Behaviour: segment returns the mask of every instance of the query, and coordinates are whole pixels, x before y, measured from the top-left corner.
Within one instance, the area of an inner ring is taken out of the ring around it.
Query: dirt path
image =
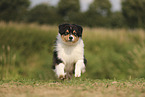
[[[137,85],[129,84],[125,85],[121,83],[119,84],[116,82],[112,82],[112,84],[107,84],[101,83],[102,84],[95,83],[91,83],[93,84],[86,86],[88,85],[83,84],[77,85],[68,85],[60,83],[45,83],[41,84],[37,83],[33,84],[26,84],[15,82],[12,82],[8,83],[4,83],[0,85],[0,97],[145,97],[145,90],[144,83],[142,84]]]

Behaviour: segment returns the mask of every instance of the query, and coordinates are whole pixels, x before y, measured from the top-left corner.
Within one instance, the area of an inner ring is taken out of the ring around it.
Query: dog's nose
[[[71,36],[68,38],[71,40],[74,38]]]

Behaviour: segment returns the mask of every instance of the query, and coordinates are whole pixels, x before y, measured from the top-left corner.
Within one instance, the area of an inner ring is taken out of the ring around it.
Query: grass
[[[90,28],[84,27],[83,35],[83,39],[85,44],[85,55],[88,61],[87,70],[85,77],[93,79],[105,79],[103,78],[112,79],[126,79],[145,78],[145,59],[145,31],[141,29],[130,30],[126,29],[114,29],[94,28]],[[41,80],[48,80],[55,79],[54,74],[51,69],[53,49],[55,39],[58,32],[58,26],[43,25],[31,24],[25,24],[11,23],[0,22],[0,69],[1,79],[5,80],[6,79],[8,80],[12,79],[27,78]],[[10,48],[10,50],[7,49]]]
[[[82,75],[82,77],[77,79],[67,80],[63,81],[56,79],[55,75],[51,69],[52,59],[52,55],[54,43],[58,30],[57,26],[44,25],[30,24],[26,24],[10,23],[0,22],[0,78],[0,97],[46,97],[50,96],[57,97],[87,97],[89,96],[94,97],[98,96],[99,97],[145,97],[145,63],[145,31],[141,29],[132,30],[124,29],[114,29],[94,28],[90,28],[84,27],[83,38],[85,45],[85,55],[88,61],[86,69],[86,73]]]
[[[31,80],[26,80],[22,79],[24,80],[18,80],[4,81],[0,81],[0,97],[41,97],[64,97],[90,97],[88,96],[95,97],[97,96],[102,97],[144,97],[145,95],[145,81],[144,79],[126,80],[106,80],[108,79],[100,80],[81,79],[76,79],[61,81],[49,81]]]

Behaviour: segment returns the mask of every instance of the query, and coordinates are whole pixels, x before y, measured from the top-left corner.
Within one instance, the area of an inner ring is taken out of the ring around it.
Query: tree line
[[[66,22],[79,24],[85,26],[94,27],[98,27],[117,28],[145,28],[145,0],[122,0],[122,10],[117,12],[112,12],[111,9],[111,4],[109,0],[102,0],[104,1],[98,0],[94,0],[90,5],[87,11],[83,12],[80,9],[80,4],[79,0],[59,0],[57,6],[52,6],[48,4],[44,3],[38,5],[32,8],[30,8],[30,4],[31,4],[29,0],[1,0],[0,3],[0,20],[3,21],[10,22],[8,21],[25,22],[30,23],[35,22],[41,24],[55,24],[66,23]]]

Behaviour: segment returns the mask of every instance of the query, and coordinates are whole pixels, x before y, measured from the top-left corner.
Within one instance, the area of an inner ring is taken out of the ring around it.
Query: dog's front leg
[[[81,76],[81,72],[85,73],[83,72],[85,72],[85,68],[84,61],[82,60],[78,60],[75,65],[75,77],[80,77]]]
[[[55,69],[56,75],[59,77],[57,78],[64,79],[66,74],[64,71],[65,65],[62,63],[59,64],[55,66],[56,70]]]

